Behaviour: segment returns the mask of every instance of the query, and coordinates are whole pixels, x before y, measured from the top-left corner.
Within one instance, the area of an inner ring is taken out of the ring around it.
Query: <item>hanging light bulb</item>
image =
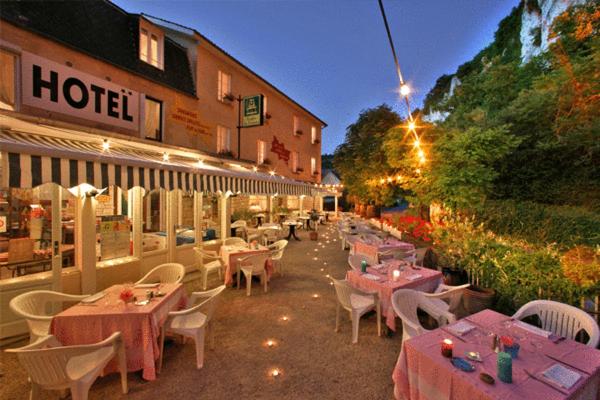
[[[397,175],[396,179],[398,180],[396,181],[399,181],[403,178],[402,177],[401,175]]]
[[[425,156],[425,155],[423,151],[424,150],[419,149],[418,154],[418,155],[422,160]]]
[[[198,168],[202,168],[204,165],[204,161],[201,159],[199,159],[196,164],[196,165]]]
[[[409,95],[411,91],[409,86],[406,84],[402,84],[400,87],[400,94],[405,97]]]
[[[416,127],[416,125],[414,121],[409,121],[408,125],[408,129],[411,131],[414,131]]]
[[[252,168],[253,172],[257,172],[258,171],[258,167],[257,166],[253,166]]]
[[[104,151],[108,151],[110,148],[110,141],[109,143],[108,139],[104,139],[102,145],[102,147]]]
[[[168,162],[169,160],[169,154],[166,152],[164,152],[163,155],[163,160],[164,162]]]
[[[276,175],[275,174],[275,171],[271,170],[270,172],[269,170],[269,174],[272,176]]]
[[[392,177],[388,177],[387,180],[390,184],[392,181]]]
[[[420,146],[420,141],[417,137],[414,142],[413,145],[415,148],[419,148]]]
[[[385,183],[385,179],[381,178],[380,181],[381,184],[384,184]]]

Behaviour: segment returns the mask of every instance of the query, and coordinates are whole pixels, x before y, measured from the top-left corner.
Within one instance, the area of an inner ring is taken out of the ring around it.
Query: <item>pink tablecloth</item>
[[[365,277],[360,272],[352,270],[348,271],[346,278],[351,285],[361,290],[368,291],[377,291],[380,299],[383,314],[386,318],[386,324],[391,330],[395,331],[395,315],[391,301],[392,294],[399,289],[412,289],[427,292],[433,292],[442,281],[443,277],[441,272],[434,270],[423,268],[415,270],[407,266],[397,281],[390,280],[387,272],[370,267],[366,270],[370,274],[379,277],[379,280],[372,280]],[[423,277],[413,280],[408,280],[406,277],[414,274],[419,274]],[[400,262],[389,262],[389,268],[396,268]]]
[[[220,256],[225,265],[225,274],[224,283],[228,285],[233,282],[233,274],[236,270],[237,258],[245,257],[256,254],[260,254],[269,252],[268,248],[260,245],[258,250],[254,249],[248,249],[247,247],[231,246],[221,246],[220,251]],[[265,263],[265,268],[267,272],[267,278],[270,279],[273,269],[272,261],[269,258]]]
[[[185,306],[186,298],[184,289],[182,284],[161,284],[160,289],[166,296],[153,299],[148,305],[138,306],[131,304],[126,305],[118,299],[124,285],[115,285],[105,290],[106,296],[89,305],[78,304],[58,314],[52,319],[51,332],[63,345],[76,345],[97,343],[119,330],[122,334],[126,351],[128,371],[143,370],[143,379],[152,380],[156,379],[155,362],[159,355],[158,339],[160,332],[160,328],[166,319],[168,312]],[[139,299],[145,299],[146,289],[133,289],[135,296]],[[105,373],[117,371],[116,363],[112,362],[106,369]]]
[[[484,399],[513,400],[532,399],[555,400],[563,399],[592,400],[600,398],[600,351],[570,340],[565,340],[557,343],[514,326],[507,326],[503,323],[510,318],[489,309],[468,317],[467,322],[471,321],[477,328],[463,335],[465,342],[454,340],[454,356],[463,356],[466,351],[478,351],[483,359],[482,363],[474,363],[476,370],[470,373],[457,370],[440,352],[440,344],[443,339],[452,337],[440,328],[404,342],[402,350],[393,374],[396,398],[413,400],[430,399]],[[519,338],[521,348],[518,357],[513,360],[513,384],[506,384],[497,379],[496,369],[497,355],[491,349],[491,338],[487,335],[490,331],[499,334],[508,334]],[[582,377],[566,394],[528,376],[525,369],[538,377],[546,369],[557,363],[545,354],[559,359],[585,372],[575,371],[580,373]],[[495,385],[487,385],[479,379],[480,372],[486,372],[496,379]]]
[[[354,254],[360,254],[368,257],[372,264],[378,263],[379,259],[378,254],[382,252],[398,249],[399,250],[405,250],[407,251],[414,250],[414,245],[410,243],[404,242],[394,239],[385,239],[379,243],[371,242],[371,243],[359,240],[355,243]]]

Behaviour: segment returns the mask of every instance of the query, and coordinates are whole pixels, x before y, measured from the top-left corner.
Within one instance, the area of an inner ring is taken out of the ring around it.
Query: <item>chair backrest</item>
[[[214,239],[212,240],[204,241],[200,244],[202,249],[204,250],[208,250],[215,251],[218,253],[222,244],[222,240],[220,239]]]
[[[369,261],[368,257],[365,256],[360,254],[353,254],[348,256],[348,263],[351,268],[356,271],[361,272],[361,267],[362,261],[367,261],[367,264],[370,264]]]
[[[271,258],[275,260],[278,260],[282,258],[286,247],[288,245],[288,241],[284,239],[282,240],[276,241],[276,242],[269,246],[269,248],[271,251]]]
[[[216,256],[212,254],[200,247],[194,247],[194,254],[196,262],[198,266],[203,267],[206,261],[211,262],[216,260],[220,260],[220,257]]]
[[[8,246],[8,263],[24,262],[33,260],[34,240],[29,238],[20,238],[16,239],[10,239]]]
[[[142,278],[135,284],[150,283],[181,283],[185,275],[185,268],[182,264],[176,263],[166,263],[158,266],[154,268],[150,271]]]
[[[259,253],[248,256],[244,258],[243,265],[252,264],[252,270],[255,274],[263,271],[265,267],[265,263],[270,257],[270,253]]]
[[[436,319],[439,325],[443,325],[455,321],[455,315],[442,309],[432,301],[427,298],[422,292],[409,289],[398,289],[392,296],[392,306],[397,316],[402,319],[403,327],[403,340],[409,338],[420,335],[425,329],[421,324],[418,318],[417,309],[420,309]]]
[[[279,229],[264,229],[263,231],[263,235],[269,240],[277,240],[279,233]]]
[[[232,238],[228,238],[223,241],[223,245],[230,246],[247,246],[247,242],[244,239],[236,237],[230,237]]]
[[[600,329],[598,325],[592,317],[584,311],[580,309],[567,304],[548,300],[536,300],[523,305],[512,317],[520,320],[530,316],[537,315],[541,322],[542,329],[553,332],[554,334],[574,340],[579,332],[583,330],[588,334],[589,338],[587,345],[593,348],[597,347],[600,340]]]
[[[245,227],[247,226],[247,222],[244,220],[237,220],[232,223],[231,223],[230,227],[232,228],[236,228]]]
[[[189,298],[195,302],[201,302],[199,309],[206,317],[207,322],[211,320],[217,307],[221,297],[221,293],[225,290],[226,286],[222,285],[218,287],[207,291],[201,292],[193,292]]]
[[[337,298],[344,309],[351,310],[352,308],[350,299],[350,295],[355,291],[349,284],[346,280],[340,280],[332,278],[331,279],[333,283],[336,293]]]

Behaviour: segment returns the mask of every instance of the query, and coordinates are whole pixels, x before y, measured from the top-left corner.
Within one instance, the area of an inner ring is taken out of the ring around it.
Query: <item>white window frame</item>
[[[266,150],[267,146],[265,141],[259,139],[258,141],[257,139],[257,164],[260,165],[264,164],[264,162],[266,158]]]
[[[263,95],[263,118],[264,116],[266,120],[266,117],[268,113],[268,97]]]
[[[231,74],[226,73],[219,69],[218,74],[218,78],[217,99],[222,102],[227,102],[226,95],[232,95],[231,88],[231,84],[232,78]]]
[[[20,85],[20,55],[17,51],[12,51],[11,49],[0,46],[0,50],[14,57],[13,66],[13,86],[14,92],[13,94],[14,104],[11,106],[7,104],[5,105],[0,104],[0,109],[3,109],[13,111],[19,111],[20,97],[21,90]]]
[[[311,144],[315,144],[317,142],[318,138],[317,127],[313,125],[312,127],[311,125]]]
[[[295,115],[293,117],[293,135],[295,136],[299,136],[299,134],[297,133],[300,129],[299,117]]]
[[[315,175],[316,171],[317,173],[317,168],[316,159],[315,157],[311,157],[311,175]]]
[[[231,151],[231,129],[227,127],[221,125],[217,125],[217,153],[228,152],[226,151]]]
[[[296,173],[297,171],[298,173],[299,161],[299,153],[295,151],[292,151],[291,154],[291,164],[292,172]]]
[[[158,28],[154,28],[148,24],[140,24],[139,35],[139,59],[159,69],[164,70],[164,35]],[[156,41],[156,56],[154,60],[153,56],[153,50],[152,41],[153,37]],[[146,51],[144,55],[143,51],[144,47]]]
[[[142,106],[144,111],[142,115],[143,115],[143,119],[141,120],[142,132],[143,138],[154,141],[159,142],[164,142],[164,101],[146,95],[143,98]],[[160,105],[159,123],[160,131],[160,137],[156,139],[151,137],[147,136],[145,129],[147,115],[145,110],[147,101],[151,101]]]

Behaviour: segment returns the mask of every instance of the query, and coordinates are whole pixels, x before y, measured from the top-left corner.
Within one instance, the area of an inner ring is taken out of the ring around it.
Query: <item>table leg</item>
[[[302,240],[300,239],[296,236],[295,226],[290,226],[291,230],[291,235],[298,241]]]

